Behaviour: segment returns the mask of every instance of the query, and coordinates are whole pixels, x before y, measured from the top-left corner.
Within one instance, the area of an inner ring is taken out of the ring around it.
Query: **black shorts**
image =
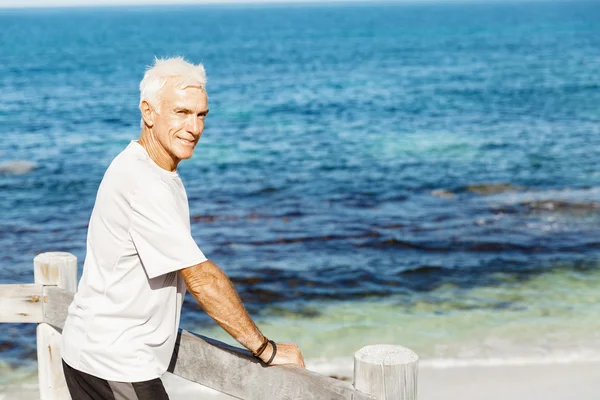
[[[105,380],[74,369],[63,361],[62,363],[65,377],[72,400],[168,400],[169,398],[160,378],[142,382],[117,382]]]

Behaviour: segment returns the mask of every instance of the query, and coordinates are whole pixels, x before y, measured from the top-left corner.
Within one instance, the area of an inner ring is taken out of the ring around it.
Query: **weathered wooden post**
[[[41,400],[59,400],[70,399],[63,372],[60,349],[62,326],[55,327],[46,323],[39,323],[36,330],[37,342],[38,374]],[[34,258],[34,283],[44,285],[43,292],[44,314],[48,301],[47,286],[55,286],[75,293],[77,289],[77,258],[72,254],[64,252],[50,252],[40,254]]]
[[[412,350],[396,345],[372,345],[361,348],[354,356],[354,387],[361,392],[374,396],[378,400],[417,400],[417,379],[418,357]]]

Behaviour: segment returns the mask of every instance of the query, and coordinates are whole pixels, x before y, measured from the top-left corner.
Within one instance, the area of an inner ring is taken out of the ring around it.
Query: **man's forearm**
[[[212,261],[208,260],[200,264],[181,270],[180,273],[183,277],[190,292],[205,311],[212,318],[235,339],[244,346],[254,352],[261,346],[264,337],[246,310],[239,296],[227,275]]]

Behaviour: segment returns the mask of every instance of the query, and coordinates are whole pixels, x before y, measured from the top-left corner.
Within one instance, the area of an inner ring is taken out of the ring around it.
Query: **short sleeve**
[[[142,185],[135,191],[131,204],[133,213],[130,228],[130,235],[134,245],[149,278],[155,277],[198,264],[207,260],[191,235],[189,224],[189,214],[186,195],[178,192],[162,181],[158,180],[154,182]]]

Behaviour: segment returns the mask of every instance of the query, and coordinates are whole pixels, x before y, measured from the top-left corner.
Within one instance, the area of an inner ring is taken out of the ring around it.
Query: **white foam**
[[[19,175],[28,173],[35,169],[37,165],[35,162],[23,160],[16,160],[12,161],[8,161],[0,164],[0,173]]]
[[[306,368],[317,373],[328,376],[333,376],[344,379],[351,379],[353,375],[354,361],[352,357],[327,358],[323,357],[321,358],[311,358],[305,359]]]
[[[589,349],[576,352],[565,352],[559,351],[549,354],[541,356],[517,356],[478,358],[448,358],[426,359],[419,363],[422,367],[440,368],[473,367],[512,366],[544,365],[559,364],[569,364],[583,362],[600,362],[600,352]]]
[[[507,366],[523,366],[567,364],[572,364],[586,362],[600,362],[600,350],[589,348],[588,349],[568,350],[558,350],[549,354],[541,355],[530,355],[518,356],[513,354],[509,355],[502,355],[486,357],[460,358],[427,358],[419,360],[419,366],[425,368],[435,368],[439,369],[446,368],[480,367]],[[307,369],[314,371],[323,375],[340,377],[339,378],[351,380],[353,376],[353,357],[341,357],[332,359],[324,358],[315,358],[306,360]]]

